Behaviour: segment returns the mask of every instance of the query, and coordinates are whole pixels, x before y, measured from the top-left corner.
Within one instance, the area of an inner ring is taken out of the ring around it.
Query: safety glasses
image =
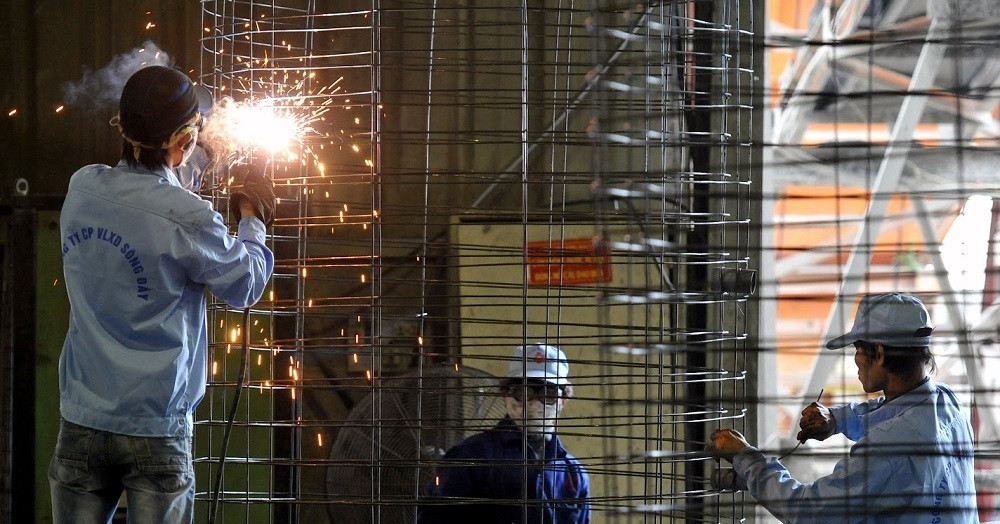
[[[501,394],[519,401],[532,400],[538,400],[547,405],[553,405],[563,396],[564,392],[562,387],[546,383],[508,383],[500,387]]]
[[[183,125],[176,131],[171,136],[167,142],[166,146],[169,147],[174,145],[190,132],[192,135],[192,142],[196,142],[198,135],[202,128],[204,120],[202,114],[197,113],[193,118]]]

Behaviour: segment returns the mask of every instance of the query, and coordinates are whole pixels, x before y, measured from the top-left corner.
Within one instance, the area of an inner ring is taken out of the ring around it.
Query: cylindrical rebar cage
[[[613,270],[625,275],[603,285],[599,296],[600,384],[608,492],[604,494],[613,520],[716,522],[744,517],[735,499],[713,487],[710,478],[716,463],[702,452],[708,433],[718,427],[753,429],[746,419],[747,341],[753,331],[749,298],[754,291],[751,162],[752,29],[749,6],[730,2],[686,2],[643,7],[607,1],[591,18],[595,52],[594,79],[600,88],[594,99],[594,200],[600,239],[612,254]]]
[[[742,520],[741,496],[710,486],[713,463],[704,452],[706,434],[721,424],[753,431],[744,416],[755,273],[751,159],[752,2],[688,1],[662,3],[453,1],[406,2],[204,1],[202,81],[225,103],[292,120],[289,136],[243,157],[274,179],[280,204],[269,242],[277,258],[270,290],[248,317],[247,383],[236,384],[241,363],[242,315],[221,303],[211,306],[209,390],[198,412],[195,447],[199,519],[209,511],[221,462],[220,522],[410,523],[429,499],[447,450],[463,439],[491,428],[507,413],[497,381],[528,363],[513,356],[518,345],[557,345],[567,356],[573,392],[555,426],[561,442],[590,473],[586,500],[564,501],[571,512],[589,506],[593,522],[713,522]],[[235,388],[242,394],[226,456],[219,453]],[[542,510],[525,494],[510,501],[529,523]],[[246,118],[238,128],[280,135],[274,120]],[[227,204],[224,178],[212,190],[220,209]],[[513,466],[528,475],[531,460]],[[456,505],[482,501],[468,496]]]

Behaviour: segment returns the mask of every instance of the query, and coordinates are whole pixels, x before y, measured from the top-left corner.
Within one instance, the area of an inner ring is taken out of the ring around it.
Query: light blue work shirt
[[[969,420],[955,395],[947,386],[926,379],[918,387],[888,402],[882,397],[863,403],[856,403],[830,408],[836,420],[836,430],[855,442],[847,458],[838,462],[832,473],[809,484],[797,482],[775,458],[767,458],[753,447],[733,458],[734,469],[747,483],[749,493],[770,512],[784,523],[817,523],[978,524],[973,473],[973,436]]]
[[[123,161],[116,166],[89,165],[72,175],[60,217],[64,276],[70,304],[69,327],[59,363],[61,415],[70,422],[95,429],[136,436],[191,436],[193,411],[204,395],[207,377],[206,289],[235,308],[250,306],[261,298],[274,267],[273,253],[265,246],[265,225],[255,217],[242,218],[235,239],[210,203],[181,187],[176,175],[165,167],[157,172],[143,167],[133,168]]]

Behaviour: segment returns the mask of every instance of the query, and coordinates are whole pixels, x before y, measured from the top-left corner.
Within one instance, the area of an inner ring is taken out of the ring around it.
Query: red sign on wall
[[[606,283],[612,280],[610,252],[606,244],[591,238],[582,238],[551,241],[528,242],[528,286],[552,286]]]

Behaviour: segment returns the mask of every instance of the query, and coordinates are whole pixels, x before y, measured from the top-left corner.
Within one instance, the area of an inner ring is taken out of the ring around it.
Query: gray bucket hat
[[[836,349],[845,347],[859,341],[882,344],[895,347],[924,347],[930,345],[933,326],[930,320],[928,311],[919,299],[911,295],[895,293],[874,295],[865,295],[860,302],[853,326],[850,331],[825,343],[828,349]]]

